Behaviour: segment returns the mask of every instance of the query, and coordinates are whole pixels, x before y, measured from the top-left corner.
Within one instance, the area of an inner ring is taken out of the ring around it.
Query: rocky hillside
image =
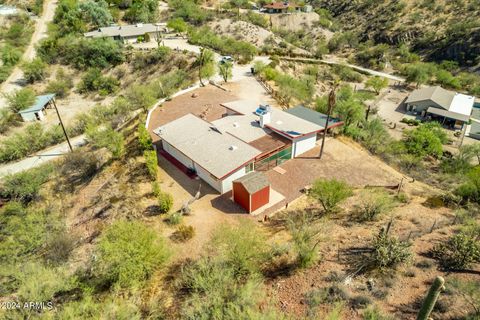
[[[387,43],[393,45],[404,43],[410,44],[414,50],[425,55],[432,60],[455,60],[464,65],[478,65],[480,61],[480,2],[475,0],[356,0],[314,0],[314,5],[318,8],[324,8],[330,11],[338,21],[340,26],[345,30],[351,30],[356,32],[362,41],[371,39],[378,43]]]

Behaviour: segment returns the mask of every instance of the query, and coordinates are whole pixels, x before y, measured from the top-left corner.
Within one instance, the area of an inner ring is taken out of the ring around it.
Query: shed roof
[[[249,194],[253,194],[269,186],[270,184],[266,175],[260,172],[255,171],[248,174],[239,178],[239,179],[232,181],[235,183],[241,183],[247,191]]]
[[[102,27],[97,30],[85,33],[84,36],[87,37],[91,37],[95,38],[100,37],[113,37],[117,36],[124,37],[130,37],[141,36],[147,33],[151,33],[160,30],[159,27],[165,25],[147,23],[145,24],[140,23],[133,25],[112,26],[106,27]]]
[[[283,111],[277,108],[271,108],[271,119],[269,123],[265,124],[266,127],[288,136],[291,140],[304,135],[323,130],[323,127]],[[253,115],[258,106],[256,102],[245,100],[238,100],[231,102],[222,104],[222,106],[241,114],[246,115]]]
[[[20,114],[31,113],[37,112],[43,109],[55,96],[55,94],[47,94],[45,95],[37,96],[34,105],[26,109],[19,111]]]
[[[324,114],[303,106],[296,106],[285,111],[297,117],[298,117],[316,124],[320,126],[324,129],[326,124],[327,115]],[[334,118],[330,118],[329,123],[329,129],[343,123],[339,120],[341,119]]]
[[[262,152],[260,151],[227,132],[223,132],[219,130],[212,124],[197,117],[192,114],[188,114],[176,120],[154,130],[157,135],[217,178],[221,179],[252,160]]]

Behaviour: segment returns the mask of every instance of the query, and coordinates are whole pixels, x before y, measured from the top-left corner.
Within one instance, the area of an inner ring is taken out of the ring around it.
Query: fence
[[[292,151],[292,147],[287,147],[289,148],[284,149],[279,152],[264,159],[260,160],[255,163],[255,170],[258,171],[267,171],[279,165],[292,158],[291,157]]]

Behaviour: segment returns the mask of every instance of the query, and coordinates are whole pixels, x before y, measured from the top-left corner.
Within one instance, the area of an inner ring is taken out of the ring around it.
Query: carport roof
[[[28,113],[37,112],[43,109],[55,96],[55,94],[48,94],[44,95],[38,96],[37,95],[35,103],[30,107],[26,109],[19,111],[20,114],[24,113]]]
[[[249,194],[253,194],[261,190],[270,185],[270,183],[267,178],[263,173],[255,171],[248,174],[238,179],[233,181],[235,183],[241,183],[247,191]]]
[[[286,112],[300,118],[318,125],[325,129],[326,123],[327,115],[324,114],[303,106],[297,106],[286,110]],[[343,122],[336,118],[330,118],[329,123],[329,128],[335,127],[342,124]]]
[[[427,110],[427,114],[428,113],[445,117],[457,120],[464,122],[468,122],[470,117],[470,116],[465,115],[445,110],[438,108],[433,107],[429,107]]]

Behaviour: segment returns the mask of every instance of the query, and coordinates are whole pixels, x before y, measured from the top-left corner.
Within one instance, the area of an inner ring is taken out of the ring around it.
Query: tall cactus
[[[417,320],[428,320],[431,313],[436,303],[441,291],[444,287],[445,280],[441,276],[437,276],[432,285],[426,297],[418,314]]]

